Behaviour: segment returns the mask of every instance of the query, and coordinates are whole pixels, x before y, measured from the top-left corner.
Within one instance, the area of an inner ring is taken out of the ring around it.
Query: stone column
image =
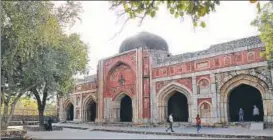
[[[137,49],[136,54],[136,59],[137,57],[136,62],[137,60],[136,65],[137,63],[136,70],[136,78],[137,82],[136,87],[136,97],[135,95],[136,99],[135,104],[136,106],[134,111],[133,109],[133,117],[135,122],[137,122],[136,120],[140,119],[141,121],[143,110],[143,70],[142,53],[143,49],[141,48],[139,49]]]
[[[197,103],[198,98],[197,85],[196,76],[194,76],[196,75],[192,76],[192,86],[193,90],[192,101],[188,101],[188,102],[192,102],[190,106],[192,107],[189,109],[193,110],[188,112],[190,113],[191,111],[191,114],[189,114],[189,117],[191,116],[191,118],[189,118],[189,121],[190,122],[195,122],[195,116],[199,113],[198,110],[198,101]]]
[[[59,120],[61,121],[65,121],[64,114],[63,102],[63,98],[64,97],[60,98],[59,102],[60,100],[60,107],[59,112],[60,110],[59,115]]]
[[[156,87],[155,89],[156,85],[156,82],[152,80],[151,81],[150,87],[151,85],[150,92],[150,100],[151,116],[151,122],[154,123],[158,123],[158,116],[157,105],[158,105],[156,97]]]
[[[98,78],[97,78],[98,83],[97,98],[98,96],[97,110],[98,116],[97,114],[96,122],[102,122],[104,121],[103,112],[104,111],[103,104],[104,103],[103,98],[103,89],[104,85],[102,84],[104,84],[103,71],[103,60],[100,60],[98,64]]]
[[[215,76],[215,74],[213,73],[210,74],[211,86],[210,85],[211,89],[209,90],[211,90],[212,98],[211,115],[211,118],[210,122],[214,123],[219,122],[219,115],[218,117],[219,111],[217,107],[218,104],[217,99],[216,86],[215,79],[216,81]]]

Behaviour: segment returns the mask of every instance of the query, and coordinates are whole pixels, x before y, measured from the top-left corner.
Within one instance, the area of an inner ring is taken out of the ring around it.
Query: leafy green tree
[[[79,17],[81,7],[79,3],[69,1],[64,5],[58,8],[54,7],[54,4],[48,1],[1,1],[1,57],[1,98],[4,106],[3,108],[1,124],[2,130],[6,129],[14,111],[15,106],[17,102],[23,95],[44,83],[42,80],[43,77],[37,78],[38,77],[32,78],[35,71],[29,69],[29,63],[36,62],[37,67],[43,63],[33,60],[39,59],[38,54],[46,54],[50,56],[48,53],[54,52],[54,56],[57,55],[60,60],[59,56],[64,56],[62,51],[65,50],[66,55],[69,56],[66,60],[70,62],[75,59],[84,58],[83,63],[85,62],[86,53],[82,54],[78,51],[79,57],[71,57],[73,49],[68,47],[64,47],[69,41],[66,39],[74,39],[72,43],[79,44],[80,41],[77,35],[68,36],[63,33],[63,29],[69,26],[72,26]],[[60,78],[62,81],[64,87],[68,85],[66,80],[71,79],[67,73],[66,75]],[[70,64],[68,69],[72,71],[74,65]],[[35,82],[31,81],[36,79],[40,79]],[[59,62],[54,62],[59,65]],[[55,54],[58,52],[59,55]],[[45,64],[44,60],[43,64]]]
[[[256,18],[251,24],[254,26],[258,27],[258,29],[260,33],[260,37],[262,41],[265,45],[265,51],[261,54],[264,56],[265,56],[272,68],[273,64],[273,3],[267,2],[269,3],[266,3],[258,14]]]
[[[65,36],[61,43],[59,47],[55,49],[49,47],[45,48],[41,48],[41,53],[37,53],[36,59],[33,59],[28,63],[26,71],[30,74],[28,81],[35,83],[42,83],[30,89],[37,101],[39,114],[40,127],[44,125],[44,113],[47,100],[51,97],[57,94],[64,94],[69,92],[74,87],[73,83],[74,81],[72,77],[75,73],[84,69],[87,63],[87,52],[86,48],[87,48],[86,44],[80,41],[79,36],[75,34],[69,36]]]
[[[127,22],[131,19],[139,19],[139,25],[141,25],[143,21],[146,17],[149,17],[154,18],[162,5],[166,5],[167,9],[171,16],[178,18],[184,19],[185,15],[191,17],[193,24],[194,27],[202,26],[200,27],[206,27],[206,23],[202,20],[203,17],[215,11],[217,6],[220,5],[220,0],[179,0],[158,1],[154,0],[136,1],[130,1],[116,0],[110,2],[111,5],[110,10],[118,11],[117,12],[117,14],[118,18],[126,16],[127,17],[124,22],[122,27],[118,33],[120,33],[123,29]],[[249,0],[251,4],[252,3],[253,3],[257,5],[258,11],[260,8],[260,4],[261,3],[256,0]]]

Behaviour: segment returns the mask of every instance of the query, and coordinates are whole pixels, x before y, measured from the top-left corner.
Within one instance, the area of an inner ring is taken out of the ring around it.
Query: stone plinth
[[[263,130],[264,128],[264,123],[262,122],[252,122],[250,128],[250,130]]]

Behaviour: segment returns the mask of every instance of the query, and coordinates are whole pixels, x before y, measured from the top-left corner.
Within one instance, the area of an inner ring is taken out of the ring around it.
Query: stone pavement
[[[244,128],[202,128],[200,132],[201,133],[197,133],[195,128],[186,128],[178,127],[174,128],[175,133],[165,133],[166,127],[154,127],[150,128],[132,127],[118,127],[110,126],[112,127],[106,126],[97,126],[89,124],[73,124],[65,123],[63,124],[59,123],[57,124],[53,124],[57,126],[63,126],[61,127],[67,128],[84,129],[92,131],[106,131],[111,132],[130,133],[147,134],[168,135],[182,136],[201,137],[205,137],[226,138],[244,138],[251,139],[249,138],[262,139],[273,139],[273,130],[271,129],[259,130],[251,130]]]
[[[212,138],[192,137],[186,136],[179,136],[157,135],[137,134],[120,133],[108,132],[94,131],[82,130],[65,128],[64,127],[63,131],[45,131],[41,132],[34,131],[29,131],[28,134],[31,137],[35,139],[214,139]]]

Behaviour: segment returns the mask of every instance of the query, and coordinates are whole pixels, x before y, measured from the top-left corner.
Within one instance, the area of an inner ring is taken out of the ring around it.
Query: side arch
[[[75,116],[74,113],[75,115],[74,110],[75,112],[74,107],[74,105],[72,101],[68,98],[64,100],[63,105],[63,118],[65,118],[65,120],[69,120],[72,119],[73,120]],[[72,107],[72,111],[71,109]]]
[[[212,114],[211,110],[212,108],[212,104],[209,102],[205,100],[201,102],[200,102],[198,106],[199,114],[201,118],[210,118],[212,116],[211,112]],[[202,113],[201,106],[204,104],[208,104],[209,108],[209,113],[208,111],[209,116],[205,115],[205,117],[204,116],[203,111]]]
[[[232,91],[236,88],[243,84],[251,86],[255,88],[260,92],[262,98],[264,115],[265,118],[268,114],[268,113],[272,112],[272,106],[270,100],[267,100],[268,97],[269,99],[270,93],[269,87],[265,81],[261,79],[251,75],[245,74],[239,74],[241,75],[237,75],[231,78],[221,86],[219,90],[220,92],[220,106],[221,122],[226,123],[230,122],[229,121],[229,110],[228,99]]]
[[[97,106],[97,100],[96,96],[91,93],[92,94],[90,94],[83,100],[82,107],[82,120],[86,122],[89,121],[96,121],[91,119],[90,118],[91,116],[93,119],[93,115],[95,115],[95,120],[97,117],[97,111],[98,113]],[[91,107],[95,107],[95,110],[93,110],[93,108],[91,113],[90,111],[90,105],[92,105]]]
[[[192,116],[191,118],[192,112],[191,108],[192,104],[192,92],[190,89],[183,85],[176,82],[171,82],[165,86],[158,92],[156,98],[157,96],[157,105],[158,111],[159,117],[158,115],[159,122],[165,122],[166,120],[168,109],[168,101],[170,97],[171,97],[177,92],[186,96],[188,105],[188,120],[190,123]]]

